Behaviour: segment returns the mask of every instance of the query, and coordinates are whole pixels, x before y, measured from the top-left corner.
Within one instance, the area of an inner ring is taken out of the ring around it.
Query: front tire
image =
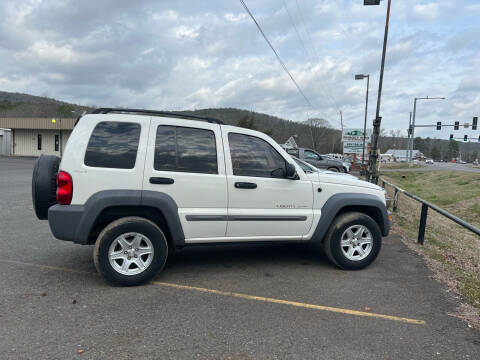
[[[160,228],[153,222],[144,218],[138,217],[125,217],[114,221],[105,227],[99,235],[95,244],[93,257],[96,269],[106,280],[115,285],[126,286],[134,286],[143,284],[153,278],[157,273],[163,269],[168,255],[168,245],[164,234]]]
[[[335,167],[331,167],[327,169],[327,170],[335,172],[339,172],[339,169]]]
[[[382,235],[379,226],[372,218],[365,214],[357,212],[348,212],[337,216],[331,226],[326,236],[324,243],[324,249],[325,253],[331,262],[342,269],[349,270],[356,270],[365,268],[373,262],[380,252]]]

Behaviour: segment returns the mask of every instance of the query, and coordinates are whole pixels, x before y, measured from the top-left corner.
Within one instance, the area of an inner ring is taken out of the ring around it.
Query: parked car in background
[[[428,158],[427,160],[426,158],[426,164],[434,164],[434,163],[433,159]]]
[[[319,154],[313,150],[305,148],[296,148],[294,149],[288,149],[287,152],[291,155],[296,157],[320,169],[326,169],[331,171],[340,172],[344,172],[348,173],[350,171],[350,167],[348,163],[330,158],[324,155]]]

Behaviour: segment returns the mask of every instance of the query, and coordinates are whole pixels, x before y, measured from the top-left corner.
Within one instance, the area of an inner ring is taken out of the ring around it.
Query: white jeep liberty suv
[[[195,244],[273,242],[306,242],[321,245],[330,261],[342,269],[361,269],[373,262],[380,250],[382,236],[388,235],[390,225],[384,189],[353,177],[327,172],[314,172],[303,169],[270,137],[260,132],[227,125],[215,119],[179,114],[146,110],[102,108],[80,117],[66,145],[62,160],[54,156],[42,156],[36,161],[32,181],[32,196],[35,211],[39,219],[48,219],[52,233],[56,238],[80,244],[94,244],[94,260],[97,270],[111,283],[119,285],[137,285],[148,281],[164,267],[169,251]]]

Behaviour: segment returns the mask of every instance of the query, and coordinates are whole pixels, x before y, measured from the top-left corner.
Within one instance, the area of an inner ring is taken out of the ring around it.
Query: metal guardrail
[[[428,207],[440,214],[455,222],[470,231],[480,236],[480,229],[463,220],[441,208],[410,193],[402,189],[397,186],[386,181],[381,178],[382,184],[382,188],[386,189],[385,188],[385,184],[390,186],[394,189],[393,208],[392,206],[393,211],[396,211],[398,207],[398,194],[401,193],[421,203],[422,204],[418,236],[417,242],[422,245],[424,244],[425,236],[425,230],[428,212]]]

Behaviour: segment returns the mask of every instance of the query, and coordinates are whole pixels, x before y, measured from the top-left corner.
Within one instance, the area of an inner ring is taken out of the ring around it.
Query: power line
[[[307,97],[294,78],[286,66],[269,40],[263,31],[261,27],[243,0],[240,0],[241,4],[252,19],[265,40],[271,49],[274,53],[278,61],[281,65],[284,70],[288,75],[296,87],[299,92],[308,104],[310,106],[315,109],[315,108],[311,102]]]
[[[302,23],[304,31],[307,35],[308,39],[313,50],[313,52],[317,62],[320,63],[320,58],[317,50],[306,25],[305,19],[303,15],[303,12],[300,7],[298,0],[295,0],[301,23]],[[339,111],[341,111],[341,108],[335,100],[331,95],[331,91],[324,92],[322,89],[322,91],[330,100],[337,109]],[[326,88],[327,87],[328,89],[328,86],[325,81]]]
[[[285,1],[286,0],[282,0],[284,8],[289,16],[290,22],[296,33],[298,38],[299,39],[306,54],[309,59],[309,60],[313,65],[313,62],[310,54],[305,45],[305,43],[300,35],[300,34],[296,26],[293,18],[291,14]]]

